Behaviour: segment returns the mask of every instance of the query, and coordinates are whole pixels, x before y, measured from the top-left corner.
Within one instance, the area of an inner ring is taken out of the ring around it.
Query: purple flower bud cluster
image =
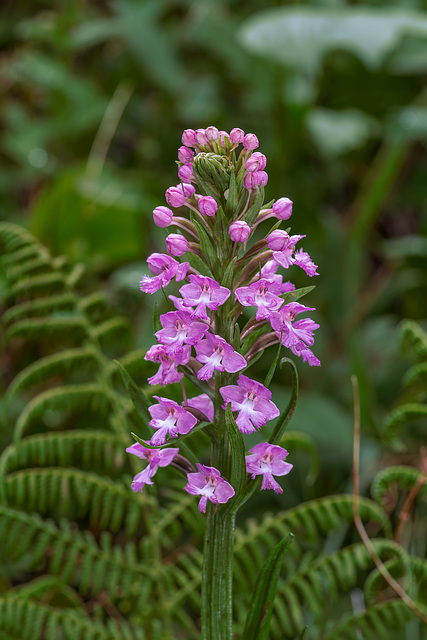
[[[240,434],[252,434],[280,415],[269,388],[243,373],[257,354],[272,345],[280,344],[313,367],[321,364],[311,349],[318,324],[308,317],[297,319],[301,314],[316,310],[295,301],[303,295],[277,271],[297,265],[310,277],[318,275],[317,268],[306,251],[295,246],[306,236],[292,234],[279,228],[281,223],[291,217],[293,202],[287,197],[280,198],[269,208],[263,209],[259,199],[268,180],[265,155],[257,151],[259,144],[256,135],[235,127],[228,133],[211,126],[204,129],[185,129],[178,153],[178,176],[181,182],[168,188],[165,195],[167,206],[161,205],[153,210],[154,223],[160,228],[175,226],[181,233],[170,233],[166,238],[167,254],[153,253],[147,260],[152,276],[143,275],[140,286],[143,292],[152,294],[174,282],[183,282],[179,287],[179,296],[169,294],[170,310],[160,316],[161,328],[155,334],[157,341],[146,353],[145,359],[159,365],[157,372],[148,379],[149,384],[162,386],[182,382],[183,404],[161,396],[152,396],[158,402],[149,407],[151,418],[149,425],[155,432],[145,446],[137,443],[126,450],[148,461],[148,466],[134,478],[132,488],[139,492],[151,479],[158,469],[171,463],[178,467],[183,464],[177,448],[169,448],[175,439],[186,438],[199,425],[204,430],[210,422],[218,438],[218,428],[224,436],[226,410],[229,406]],[[246,469],[251,479],[263,475],[261,489],[283,491],[273,476],[287,475],[293,466],[283,461],[288,453],[278,445],[266,442],[255,445],[246,457]],[[186,492],[200,496],[199,510],[205,513],[208,500],[217,505],[224,503],[234,496],[234,489],[216,468],[199,464],[188,473],[188,460]],[[265,237],[248,246],[255,228],[270,217],[275,219],[274,227]],[[206,391],[192,398],[187,398],[183,382],[184,375]],[[254,317],[240,320],[246,308],[255,308]],[[176,215],[172,210],[186,207],[187,215]]]

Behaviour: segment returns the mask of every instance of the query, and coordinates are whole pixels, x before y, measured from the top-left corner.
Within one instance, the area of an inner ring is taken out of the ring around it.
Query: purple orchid
[[[273,489],[277,493],[284,492],[272,475],[281,476],[287,475],[293,467],[293,465],[284,461],[288,454],[286,450],[277,445],[272,445],[268,443],[261,443],[254,446],[250,451],[251,455],[246,456],[246,464],[247,472],[251,474],[252,480],[258,475],[263,475],[261,490],[268,489]]]
[[[248,286],[236,289],[235,294],[239,302],[244,306],[257,306],[256,320],[261,320],[269,318],[271,314],[279,309],[284,302],[279,296],[282,292],[282,288],[281,284],[264,279],[260,279]]]
[[[207,394],[202,394],[193,398],[189,398],[187,401],[187,405],[200,411],[206,416],[209,422],[213,422],[214,418],[214,406],[212,401]]]
[[[317,266],[311,259],[308,253],[304,251],[301,247],[294,255],[294,263],[305,271],[307,275],[311,277],[315,275],[319,275],[317,271]]]
[[[177,281],[183,280],[185,277],[189,268],[189,263],[187,262],[181,264],[173,258],[165,254],[153,253],[147,260],[151,271],[155,277],[143,276],[140,285],[141,291],[152,294],[161,288],[167,286],[175,276]]]
[[[154,434],[150,440],[151,446],[159,446],[165,443],[167,434],[174,438],[180,435],[187,434],[194,426],[198,422],[195,417],[174,401],[162,397],[152,396],[159,401],[159,404],[150,406],[149,411],[152,419],[149,423],[150,426],[158,430],[156,434]]]
[[[189,311],[172,311],[160,316],[160,321],[163,328],[155,333],[157,339],[159,343],[170,346],[170,353],[175,353],[183,348],[183,344],[195,345],[201,340],[208,330],[208,326],[204,323],[192,320]]]
[[[272,393],[264,385],[253,380],[242,374],[237,379],[237,385],[228,385],[223,387],[219,390],[224,401],[223,409],[226,409],[226,405],[231,402],[231,410],[240,412],[235,420],[241,433],[251,433],[263,426],[270,420],[278,417],[280,413],[275,404],[271,401]]]
[[[135,455],[143,459],[147,459],[149,463],[145,469],[134,477],[132,484],[132,491],[137,492],[141,491],[146,484],[153,485],[151,479],[157,471],[158,468],[168,466],[179,452],[179,448],[154,449],[144,448],[140,443],[136,443],[126,449],[127,452]]]
[[[149,384],[154,385],[158,384],[164,386],[171,383],[178,382],[182,379],[183,373],[177,370],[178,364],[187,364],[191,355],[191,347],[188,345],[183,345],[182,350],[174,353],[165,345],[160,344],[151,346],[143,359],[152,361],[160,364],[158,372],[153,376],[148,379]]]
[[[207,276],[189,275],[190,284],[182,285],[180,292],[184,299],[184,306],[189,307],[197,306],[191,315],[192,318],[198,318],[208,320],[206,309],[215,310],[227,300],[230,295],[230,291],[226,288],[221,286],[213,279]]]
[[[188,482],[184,490],[193,495],[201,495],[198,508],[201,513],[205,513],[208,499],[214,504],[225,503],[236,493],[233,488],[225,479],[221,477],[220,473],[216,468],[207,466],[197,463],[198,473],[189,473],[187,476]]]
[[[222,371],[226,371],[230,373],[234,373],[244,368],[247,364],[245,358],[234,350],[221,336],[206,333],[205,338],[196,344],[196,360],[205,364],[197,373],[197,378],[204,381],[209,380],[213,375],[215,370]]]
[[[278,338],[282,335],[282,343],[285,347],[292,348],[299,344],[301,341],[304,342],[304,346],[311,346],[314,342],[313,331],[319,327],[313,320],[306,318],[293,322],[297,315],[306,311],[312,311],[316,309],[310,308],[297,302],[292,302],[283,306],[278,312],[271,316],[270,323]]]

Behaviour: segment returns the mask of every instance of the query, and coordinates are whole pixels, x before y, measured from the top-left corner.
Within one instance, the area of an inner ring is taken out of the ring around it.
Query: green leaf
[[[141,418],[147,434],[148,440],[152,434],[148,428],[148,424],[151,419],[151,416],[148,409],[151,404],[149,400],[141,389],[137,385],[121,363],[115,360],[115,362],[121,374],[125,386],[133,403],[138,414]]]
[[[293,302],[297,300],[311,292],[312,290],[316,288],[315,284],[307,287],[305,287],[288,292],[282,296],[285,304],[288,303]]]
[[[299,635],[299,636],[298,640],[305,640],[306,634],[307,634],[308,626],[305,626],[301,631]]]
[[[220,265],[215,249],[209,236],[206,230],[203,226],[195,216],[191,216],[193,224],[196,226],[198,232],[200,245],[201,254],[207,262],[208,265],[212,273],[218,276]]]
[[[229,191],[225,209],[225,213],[232,219],[232,214],[236,211],[238,200],[238,193],[235,176],[235,171],[233,167],[230,173]]]
[[[244,216],[244,221],[251,227],[254,223],[260,211],[263,204],[264,196],[264,187],[259,187],[261,188],[256,187],[257,194],[253,203]]]
[[[277,353],[275,358],[271,365],[266,377],[264,381],[264,386],[268,388],[274,375],[278,362],[279,362],[282,344],[282,338],[283,330],[282,328],[282,333],[280,339]]]
[[[232,458],[231,483],[235,491],[236,498],[240,494],[245,486],[247,476],[246,471],[245,448],[243,438],[233,416],[231,408],[231,403],[227,404],[225,419],[228,435],[230,443]]]
[[[268,640],[272,613],[280,571],[284,556],[288,550],[294,538],[294,534],[290,533],[285,537],[271,550],[265,565],[256,581],[246,622],[244,631],[242,635],[242,640]]]
[[[427,35],[427,18],[424,12],[404,9],[364,7],[347,7],[336,10],[308,6],[306,7],[285,7],[263,11],[250,18],[240,32],[240,40],[251,50],[309,75],[316,75],[321,67],[325,56],[338,49],[348,51],[363,61],[368,68],[377,70],[405,35],[414,34],[425,39]]]
[[[194,253],[188,252],[187,257],[189,263],[191,267],[200,273],[200,274],[205,275],[214,279],[214,275],[208,266],[203,259]]]
[[[278,419],[271,436],[269,440],[269,444],[278,444],[280,441],[289,423],[296,408],[298,397],[298,372],[295,364],[290,358],[283,358],[280,363],[286,362],[290,364],[292,368],[292,390],[290,399],[287,407]]]

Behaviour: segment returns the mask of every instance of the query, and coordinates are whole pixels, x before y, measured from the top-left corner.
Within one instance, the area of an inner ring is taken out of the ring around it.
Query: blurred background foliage
[[[337,491],[348,491],[351,485],[352,413],[350,374],[356,374],[360,384],[362,416],[363,490],[379,468],[392,462],[417,465],[421,431],[407,429],[399,447],[388,439],[384,417],[410,394],[402,388],[402,378],[410,363],[398,351],[397,326],[406,317],[425,325],[427,272],[427,0],[374,1],[362,3],[333,0],[288,3],[260,0],[119,0],[104,1],[60,0],[56,2],[4,0],[0,12],[0,80],[3,97],[0,106],[0,219],[21,223],[55,254],[64,254],[72,265],[83,262],[91,275],[93,289],[103,285],[115,309],[130,319],[137,347],[151,346],[153,300],[140,293],[138,283],[146,269],[145,258],[152,250],[164,251],[164,233],[152,224],[152,208],[164,202],[164,189],[178,181],[174,164],[182,130],[213,125],[226,130],[237,126],[257,134],[262,152],[268,156],[266,200],[288,195],[294,202],[292,232],[307,234],[304,247],[319,266],[320,276],[306,303],[318,308],[314,317],[320,324],[314,351],[322,361],[321,369],[300,364],[301,397],[291,428],[311,435],[318,447],[322,471],[315,485],[302,484],[306,454],[296,454],[301,466],[287,484],[291,503]],[[272,389],[281,409],[287,402],[289,379],[285,370],[276,374]],[[15,372],[9,356],[0,363],[4,390]],[[257,364],[260,380],[268,370],[270,353]],[[307,286],[305,274],[291,274],[297,286]]]

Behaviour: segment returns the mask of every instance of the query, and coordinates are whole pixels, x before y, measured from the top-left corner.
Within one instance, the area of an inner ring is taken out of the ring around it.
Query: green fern
[[[383,505],[385,496],[391,484],[397,484],[400,489],[410,490],[424,475],[422,471],[413,467],[407,466],[394,466],[392,467],[388,467],[379,472],[374,479],[371,488],[372,495],[377,502]],[[426,495],[427,487],[425,483],[420,492],[420,497]]]

